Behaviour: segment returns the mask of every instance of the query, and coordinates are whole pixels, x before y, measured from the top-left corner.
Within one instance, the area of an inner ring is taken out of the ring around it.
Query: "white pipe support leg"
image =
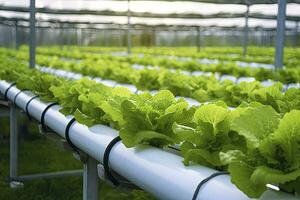
[[[98,200],[98,179],[99,181],[97,170],[97,162],[94,158],[90,157],[88,157],[86,161],[86,163],[84,163],[83,180],[83,200]]]

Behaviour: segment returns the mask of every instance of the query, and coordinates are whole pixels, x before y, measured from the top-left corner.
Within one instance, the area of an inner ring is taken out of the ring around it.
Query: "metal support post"
[[[277,24],[276,43],[275,62],[275,67],[276,69],[284,67],[283,66],[283,61],[284,47],[285,31],[285,27],[286,9],[286,0],[278,0],[278,5]]]
[[[201,34],[200,35],[200,42],[202,49],[204,48],[205,44],[205,29],[202,27],[200,30]]]
[[[18,158],[17,160],[18,150],[18,145],[17,120],[17,112],[18,112],[15,106],[11,104],[10,109],[10,177],[15,177],[17,176]]]
[[[83,200],[98,200],[98,180],[97,165],[97,161],[94,159],[90,157],[88,157],[86,161],[86,163],[84,163],[83,180]]]
[[[66,40],[68,40],[66,42],[66,46],[70,45],[71,43],[71,27],[70,26],[66,26],[66,30],[65,28],[66,32],[66,36],[67,34],[68,36]]]
[[[81,43],[82,39],[81,40],[82,36],[82,29],[80,28],[75,29],[77,30],[77,45],[80,46],[81,46],[82,42]]]
[[[298,21],[294,22],[296,23],[295,26],[294,40],[293,43],[294,43],[293,46],[296,47],[298,46],[298,36],[299,22]]]
[[[19,37],[18,32],[18,21],[15,21],[15,32],[14,30],[15,34],[15,49],[18,49],[19,45],[19,40],[18,35]]]
[[[200,44],[201,46],[200,41],[200,35],[201,31],[199,25],[196,29],[197,34],[196,35],[196,41],[197,45],[196,43],[197,47],[197,52],[201,51],[200,50]]]
[[[106,48],[107,44],[107,35],[108,35],[106,30],[104,28],[103,31],[103,46],[105,46]]]
[[[155,48],[157,46],[156,37],[156,31],[157,31],[155,27],[153,27],[153,31],[152,40],[153,43],[152,44]]]
[[[81,45],[84,46],[85,46],[85,30],[83,27],[81,30]]]
[[[243,45],[243,56],[246,56],[247,52],[248,40],[248,34],[249,30],[248,25],[249,17],[249,13],[250,3],[248,2],[246,6],[247,6],[247,8],[245,14],[245,25],[244,30]]]
[[[11,48],[15,48],[15,31],[14,26],[8,25],[8,27],[10,31],[9,47]]]
[[[118,37],[119,35],[118,40],[118,46],[121,47],[122,45],[122,31],[118,29],[117,32]]]
[[[10,128],[10,152],[9,175],[9,184],[11,188],[18,188],[23,186],[23,181],[29,181],[33,180],[55,178],[73,176],[82,176],[83,172],[82,170],[73,170],[61,171],[45,173],[34,174],[22,175],[18,175],[18,120],[19,110],[14,104],[8,103],[4,105],[9,106]],[[84,167],[84,191],[86,191],[86,200],[96,200],[98,196],[97,164],[95,159],[89,158]]]
[[[35,0],[30,0],[30,40],[29,49],[30,47],[29,54],[30,59],[29,61],[29,65],[32,69],[33,68],[35,67],[35,57],[36,39],[35,21],[35,11],[36,13],[35,6]]]
[[[171,46],[175,46],[175,47],[179,45],[178,36],[178,32],[175,27],[174,34],[174,44]]]
[[[264,45],[263,42],[263,36],[264,38],[263,29],[261,28],[259,28],[259,39],[260,45],[264,46],[262,45]]]
[[[17,177],[18,173],[18,130],[18,111],[15,105],[10,105],[10,166],[9,177],[12,179],[16,177]],[[11,181],[10,183],[10,187],[13,188],[19,187],[22,186],[22,183],[15,181]]]
[[[63,27],[64,29],[63,24],[59,24],[59,30],[58,28],[59,32],[59,40],[58,40],[60,48],[61,50],[63,47],[63,40],[64,34],[63,30],[64,32]]]
[[[131,17],[130,8],[130,0],[128,0],[128,4],[127,17],[127,53],[130,54],[131,54],[131,44],[132,46],[131,42],[132,44],[131,33],[131,28],[130,15]]]
[[[83,175],[82,170],[76,170],[62,171],[46,173],[34,174],[22,175],[18,175],[18,117],[19,111],[15,105],[13,104],[9,104],[10,112],[9,110],[10,122],[10,159],[9,174],[9,178],[10,182],[9,183],[11,188],[18,188],[23,186],[23,181],[27,181],[41,179],[54,178],[72,176],[79,176]],[[94,175],[90,172],[92,168],[92,170],[96,171],[96,172],[91,171],[96,174],[95,177],[97,177],[97,169],[96,163],[94,164],[93,162],[93,165],[90,165],[86,168],[90,170],[88,170],[88,174]],[[91,185],[95,184],[93,181]]]

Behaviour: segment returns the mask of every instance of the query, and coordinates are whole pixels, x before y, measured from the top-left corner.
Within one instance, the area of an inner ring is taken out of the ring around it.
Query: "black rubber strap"
[[[73,150],[77,153],[79,153],[79,152],[78,148],[74,145],[70,139],[69,134],[69,130],[71,126],[75,121],[76,123],[76,119],[74,118],[72,118],[68,123],[65,130],[65,136],[66,140]]]
[[[45,115],[48,109],[50,109],[52,106],[57,105],[59,104],[56,102],[48,104],[42,113],[40,122],[41,122],[42,129],[45,133],[46,131],[46,127],[44,123],[45,119]]]
[[[120,185],[120,183],[112,174],[109,167],[109,155],[114,145],[120,141],[121,141],[121,140],[120,136],[118,136],[112,140],[108,145],[105,150],[103,158],[103,165],[105,172],[106,177],[116,186]]]
[[[13,103],[16,104],[16,100],[19,94],[20,94],[25,91],[29,91],[27,89],[23,89],[21,90],[16,94],[14,98]]]
[[[182,151],[180,149],[174,146],[170,146],[170,145],[167,147],[176,151]]]
[[[29,104],[35,99],[38,98],[38,95],[34,96],[27,102],[27,103],[25,107],[25,111],[27,116],[30,121],[32,120],[32,119],[29,113],[28,108]]]
[[[202,186],[209,181],[214,178],[218,176],[223,175],[229,174],[228,172],[224,171],[222,172],[218,172],[214,173],[208,177],[202,180],[197,187],[194,193],[192,200],[196,200],[199,192]]]
[[[4,99],[7,100],[7,96],[8,92],[12,87],[16,85],[16,83],[13,83],[5,90],[4,95]]]

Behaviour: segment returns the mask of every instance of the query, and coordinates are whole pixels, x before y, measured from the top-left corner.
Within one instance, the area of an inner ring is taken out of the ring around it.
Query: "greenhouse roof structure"
[[[245,27],[245,13],[247,9],[245,5],[229,4],[230,3],[240,3],[245,1],[178,1],[174,2],[164,1],[143,1],[143,4],[139,1],[130,1],[130,8],[131,24],[142,24],[146,26],[159,26],[163,25],[168,26],[196,26],[209,27],[213,26],[228,27]],[[109,23],[114,24],[127,24],[127,1],[93,1],[95,0],[83,1],[74,0],[68,1],[57,1],[39,0],[36,4],[36,18],[38,22],[53,21],[58,22],[83,23],[87,21],[95,24],[100,23],[105,24]],[[249,20],[248,27],[255,27],[276,28],[277,8],[277,4],[269,5],[261,4],[262,2],[269,3],[275,3],[275,1],[251,1],[251,3],[260,5],[252,5],[249,10]],[[2,0],[0,3],[0,16],[7,18],[29,18],[29,1],[22,1],[16,0],[12,1]],[[299,1],[288,1],[287,10],[286,24],[287,28],[295,28],[295,22],[300,20],[300,8]],[[223,2],[227,4],[212,4]]]
[[[226,4],[240,4],[244,5],[251,4],[275,4],[279,1],[275,0],[180,0],[183,1],[198,2],[209,3]],[[298,0],[287,0],[287,3],[300,3],[300,1]],[[170,2],[180,1],[178,0],[164,0],[167,1],[172,1]],[[136,1],[138,0],[134,0],[132,1]]]
[[[131,17],[154,18],[171,18],[194,19],[199,19],[222,18],[243,18],[246,14],[238,12],[236,13],[224,12],[205,14],[197,13],[161,13],[141,12],[131,11],[130,13]],[[83,9],[78,10],[66,9],[57,9],[49,8],[43,7],[45,8],[37,8],[36,11],[38,13],[50,14],[65,15],[88,15],[111,16],[126,16],[128,11],[101,10],[97,10]],[[249,14],[249,18],[262,19],[277,19],[277,15],[271,14],[270,15],[258,12],[254,12]],[[0,11],[11,11],[27,13],[29,12],[29,8],[25,7],[5,6],[0,6]],[[285,19],[292,21],[300,21],[300,15],[290,15]]]
[[[146,26],[179,26],[224,27],[245,27],[245,18],[246,7],[243,5],[230,5],[218,4],[183,2],[178,2],[174,3],[168,2],[159,2],[160,6],[165,12],[155,9],[147,4],[146,8],[139,6],[139,1],[133,1],[130,5],[131,24],[142,24]],[[57,23],[69,22],[74,24],[77,23],[91,22],[91,24],[105,24],[109,23],[114,24],[127,24],[127,11],[126,6],[127,2],[121,2],[123,6],[115,7],[116,1],[105,1],[101,4],[96,1],[88,1],[84,4],[77,4],[74,0],[74,7],[64,3],[59,4],[55,3],[47,4],[49,3],[39,4],[37,0],[36,16],[37,22],[44,22],[48,20]],[[249,9],[249,27],[276,28],[276,14],[277,10],[276,5],[268,5],[268,10],[265,5],[255,5]],[[0,17],[11,18],[13,22],[17,18],[29,19],[28,13],[29,11],[27,3],[14,4],[11,2],[2,2],[0,5]],[[295,27],[295,22],[300,20],[300,13],[298,12],[300,5],[296,4],[291,5],[287,5],[286,27],[291,29]],[[157,1],[153,3],[157,6]]]
[[[41,0],[37,1],[33,0],[27,1],[14,0],[12,1],[2,0],[0,3],[0,18],[5,19],[2,23],[15,19],[29,19],[29,12],[31,17],[29,23],[30,27],[35,26],[36,21],[40,27],[44,23],[88,24],[93,25],[108,24],[127,25],[128,45],[128,52],[130,52],[130,30],[132,25],[141,25],[154,27],[157,26],[173,27],[171,26],[196,27],[231,27],[244,28],[244,41],[243,39],[244,52],[246,52],[248,33],[248,29],[258,27],[273,29],[277,28],[278,38],[276,39],[278,48],[283,46],[284,31],[286,28],[298,30],[299,26],[298,22],[300,18],[300,0],[284,0],[280,1],[268,0],[257,1],[251,0],[233,0],[223,1],[219,0],[167,1],[100,1],[91,0],[87,1],[72,0],[68,1],[57,1]],[[282,66],[281,61],[277,66]],[[283,54],[280,50],[279,54]]]

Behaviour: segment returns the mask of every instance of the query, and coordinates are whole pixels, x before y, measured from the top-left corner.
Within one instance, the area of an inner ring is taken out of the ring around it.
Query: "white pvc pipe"
[[[126,148],[120,141],[111,150],[109,163],[113,170],[138,186],[160,199],[173,200],[191,200],[195,190],[200,181],[217,171],[212,169],[198,165],[183,166],[182,161],[182,157],[171,153],[162,149],[152,147],[145,145],[139,145],[133,148]],[[104,151],[111,140],[118,135],[117,130],[101,125],[97,125],[89,127],[75,122],[69,129],[70,138],[74,145],[98,161],[102,162]],[[198,200],[248,200],[249,198],[235,187],[230,181],[230,176],[226,175],[221,175],[211,180],[202,187],[198,195]],[[65,116],[59,112],[60,106],[53,106],[45,113],[45,124],[62,137],[65,137],[64,133],[67,125],[72,116]],[[39,121],[42,113],[47,105],[38,99],[34,99],[28,106],[28,110],[32,117]],[[268,191],[259,199],[269,200],[274,199],[289,200],[298,199],[294,196],[284,193],[272,191]],[[28,101],[30,100],[33,94],[29,92],[23,92],[16,98],[16,105],[24,110]],[[15,96],[20,90],[13,86],[7,93],[8,99],[13,100]],[[5,81],[0,81],[0,92],[2,95],[11,84]]]

